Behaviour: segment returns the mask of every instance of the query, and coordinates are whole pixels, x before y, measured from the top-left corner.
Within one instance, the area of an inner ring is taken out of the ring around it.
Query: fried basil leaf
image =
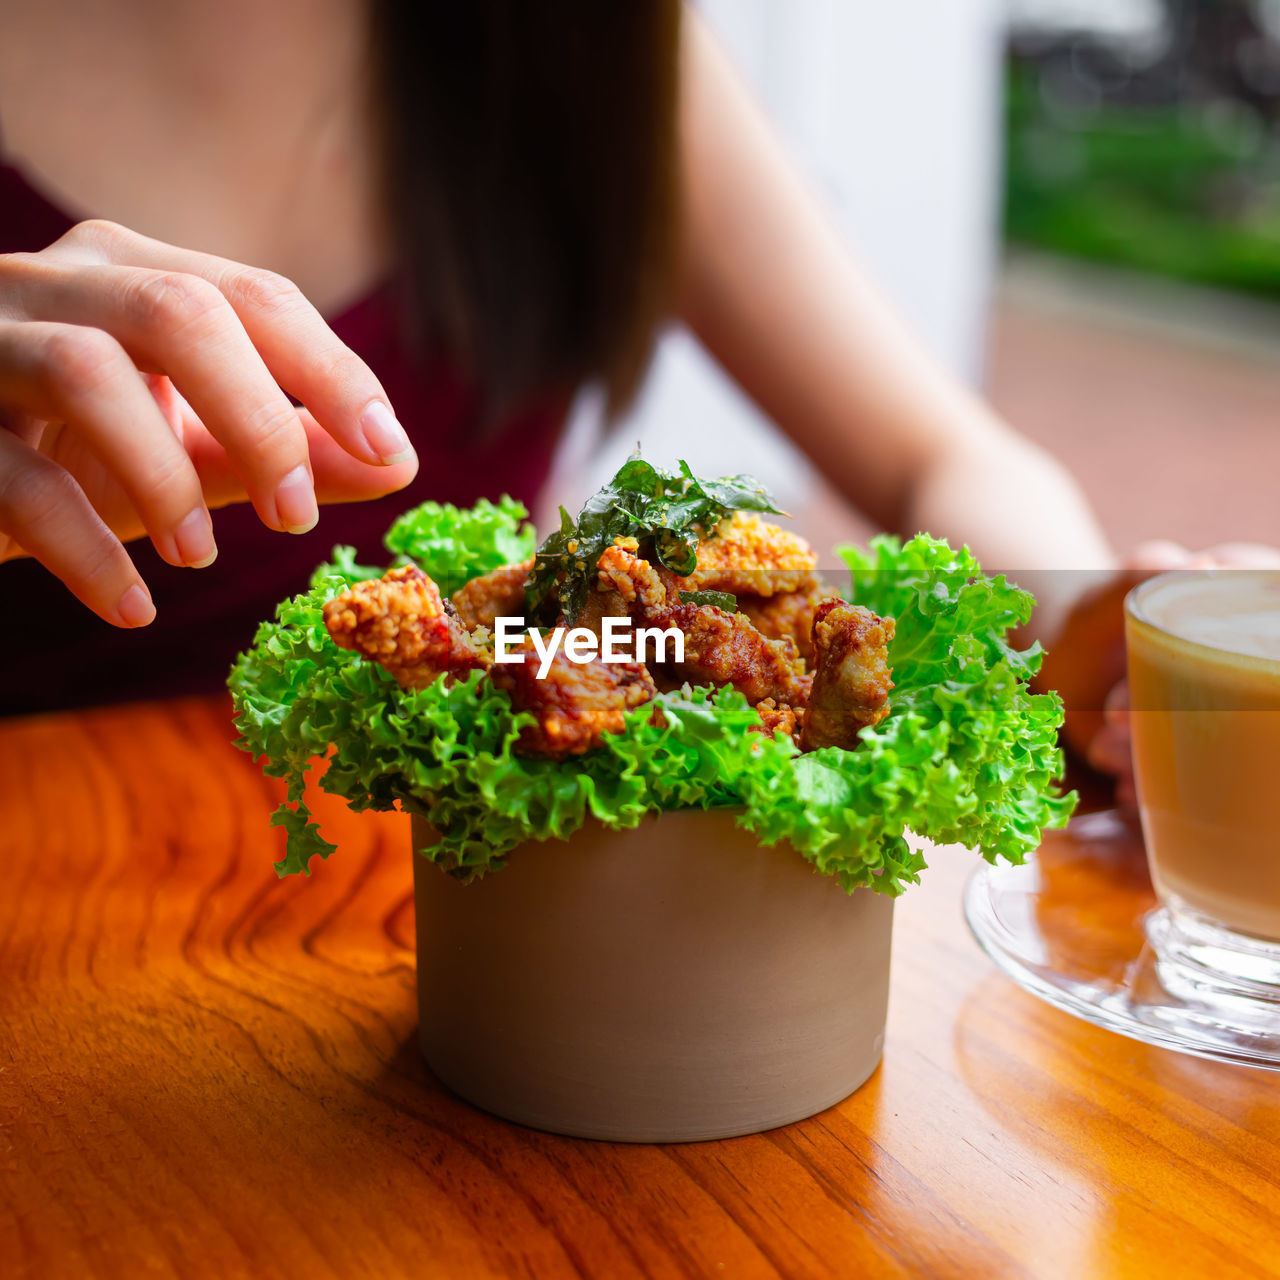
[[[631,457],[610,481],[587,501],[576,521],[561,507],[561,526],[540,545],[526,592],[527,614],[549,620],[562,613],[569,625],[576,623],[594,583],[599,556],[620,537],[636,538],[642,555],[683,577],[694,571],[699,540],[734,510],[781,514],[767,490],[753,476],[737,475],[701,481],[682,460],[677,472],[664,472],[639,457]]]

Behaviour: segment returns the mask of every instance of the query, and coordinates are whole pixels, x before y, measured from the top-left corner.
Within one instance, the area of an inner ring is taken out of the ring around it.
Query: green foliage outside
[[[1011,242],[1212,285],[1280,298],[1280,145],[1248,112],[1212,112],[1180,106],[1142,107],[1108,104],[1067,123],[1045,105],[1036,67],[1016,62],[1010,66],[1007,88],[1006,235]]]

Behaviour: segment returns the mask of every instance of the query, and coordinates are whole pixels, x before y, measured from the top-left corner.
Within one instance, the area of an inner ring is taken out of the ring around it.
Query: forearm
[[[1115,558],[1076,482],[1050,454],[995,423],[990,432],[975,430],[951,447],[941,448],[924,468],[911,489],[902,527],[907,533],[922,530],[968,544],[990,570],[1090,570],[1115,568]]]
[[[926,356],[863,276],[740,82],[695,16],[686,26],[683,119],[685,214],[680,298],[683,315],[719,362],[852,502],[886,528],[906,533],[922,529],[968,543],[986,564],[1011,568],[1098,568],[1110,564],[1111,552],[1079,490],[1057,463],[1006,427],[978,400]]]

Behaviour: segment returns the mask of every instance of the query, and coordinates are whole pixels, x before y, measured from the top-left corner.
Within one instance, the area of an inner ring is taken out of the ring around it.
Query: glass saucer
[[[1187,921],[1159,907],[1152,889],[1138,819],[1116,810],[1075,817],[1065,831],[1048,833],[1038,852],[1021,867],[980,865],[967,882],[964,898],[965,917],[980,945],[1003,972],[1028,991],[1056,1007],[1092,1023],[1140,1041],[1206,1058],[1280,1071],[1280,985],[1241,978],[1224,985],[1212,939],[1187,933]],[[1268,959],[1280,957],[1280,949],[1259,942]],[[1254,971],[1270,980],[1272,966],[1259,962]]]

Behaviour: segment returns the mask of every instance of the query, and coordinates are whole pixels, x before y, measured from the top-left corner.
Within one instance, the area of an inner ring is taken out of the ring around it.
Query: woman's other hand
[[[109,222],[83,222],[42,252],[0,255],[0,560],[33,555],[93,611],[119,627],[145,626],[155,616],[151,597],[122,543],[146,533],[167,563],[201,568],[217,555],[209,509],[248,499],[269,529],[304,533],[318,520],[317,502],[357,501],[398,490],[416,474],[417,458],[377,379],[364,362],[344,345],[295,286],[282,276],[154,241]]]

